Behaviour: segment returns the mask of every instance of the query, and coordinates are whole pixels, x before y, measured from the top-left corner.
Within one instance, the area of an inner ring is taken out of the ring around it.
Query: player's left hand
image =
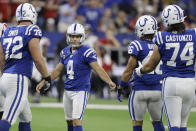
[[[40,95],[40,89],[44,86],[45,80],[42,80],[36,87],[37,94],[38,92]]]
[[[115,83],[111,81],[111,82],[108,83],[109,86],[111,91],[115,90],[116,86],[116,84]]]
[[[37,92],[41,94],[45,94],[50,90],[51,86],[51,80],[50,76],[49,76],[45,78],[37,85],[36,90]]]
[[[117,93],[117,97],[118,101],[122,102],[121,96],[122,92],[122,88],[118,88]]]

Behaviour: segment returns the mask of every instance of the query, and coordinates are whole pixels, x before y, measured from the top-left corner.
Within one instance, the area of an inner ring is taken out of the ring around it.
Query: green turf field
[[[83,125],[84,131],[132,131],[131,120],[129,116],[128,110],[104,110],[90,109],[86,109],[85,114],[83,121]],[[31,124],[32,127],[32,131],[66,131],[66,124],[64,119],[64,115],[63,108],[48,108],[32,107],[33,120]],[[188,131],[196,131],[196,112],[193,113],[192,112],[188,123],[188,127],[194,128]],[[145,131],[153,131],[153,129],[151,123],[150,123],[148,114],[146,114],[145,117],[143,129]],[[107,103],[111,104],[115,104],[116,101],[102,100],[90,100],[89,103],[94,104],[107,104]],[[18,123],[16,123],[11,129],[11,131],[17,131],[17,127]],[[164,120],[164,125],[166,125],[165,118]],[[122,103],[126,104],[126,100]]]

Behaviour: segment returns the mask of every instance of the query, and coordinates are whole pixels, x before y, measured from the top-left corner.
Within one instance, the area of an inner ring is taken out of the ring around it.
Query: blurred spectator
[[[59,16],[58,27],[58,31],[64,33],[67,29],[68,26],[74,22],[76,16],[76,12],[77,8],[76,0],[69,0],[68,3],[63,3],[65,4],[60,5],[59,10]]]
[[[84,17],[82,18],[78,18],[80,19],[84,19],[87,25],[88,24],[90,25],[93,32],[97,32],[97,28],[99,24],[103,14],[102,15],[102,11],[100,7],[99,9],[100,4],[100,0],[87,0],[90,2],[86,3],[89,5],[87,5],[83,8],[79,8],[79,10],[77,12],[79,16],[77,17]]]
[[[37,103],[41,102],[40,101],[40,95],[36,92],[36,88],[35,88],[37,84],[41,81],[42,78],[40,73],[35,66],[36,65],[33,65],[33,69],[31,83],[31,89],[33,97],[32,102]],[[45,59],[45,61],[47,61],[48,49],[48,48],[50,44],[50,40],[48,38],[44,37],[42,37],[40,41],[40,47],[42,54]]]
[[[196,23],[196,0],[192,0],[192,2],[190,2],[189,7],[189,12],[188,10],[189,14],[189,18],[191,23]]]
[[[46,25],[47,27],[45,28],[51,31],[55,31],[56,27],[57,16],[58,16],[57,12],[59,8],[58,0],[46,0],[45,3],[44,17],[46,20]]]
[[[64,88],[64,76],[65,70],[64,68],[60,75],[58,79],[57,78],[56,82],[57,94],[58,92],[57,97],[57,101],[60,102],[61,102],[63,94]],[[57,47],[55,53],[54,60],[55,58],[55,60],[56,65],[59,61],[60,55],[60,53],[67,45],[68,47],[66,39],[66,33],[65,36],[57,45]]]
[[[116,27],[120,34],[121,33],[128,33],[129,24],[128,20],[124,11],[119,11],[116,18],[115,17],[115,22],[114,22]]]
[[[105,33],[105,37],[99,39],[99,41],[104,48],[109,48],[116,47],[116,48],[120,47],[120,42],[115,38],[115,34],[114,34],[113,30],[109,30],[109,28]]]
[[[31,2],[34,6],[38,14],[37,20],[37,24],[40,28],[45,29],[45,24],[46,22],[44,16],[44,11],[45,7],[44,9],[46,2],[45,4],[45,0],[32,0],[32,2]]]
[[[16,8],[22,3],[25,3],[30,1],[28,0],[10,0],[11,2],[11,16],[14,17],[15,15]]]
[[[11,6],[10,8],[11,3],[10,2],[12,1],[8,0],[0,0],[0,21],[2,22],[6,22],[10,21],[11,11]]]
[[[135,3],[134,3],[137,8],[136,8],[138,12],[139,17],[140,16],[144,14],[151,15],[156,15],[158,12],[157,13],[158,9],[158,4],[159,0],[135,0]]]
[[[107,29],[109,25],[110,27],[110,24],[113,24],[112,14],[112,10],[109,8],[107,8],[104,12],[104,14],[100,22],[99,30],[105,32]]]
[[[99,46],[98,48],[99,44],[98,37],[92,33],[94,32],[91,31],[91,29],[90,25],[86,25],[85,28],[86,38],[83,42],[82,44],[87,45],[93,48],[94,48],[95,52],[96,51],[98,59],[101,59],[100,58],[101,56]],[[99,64],[99,60],[98,61]]]

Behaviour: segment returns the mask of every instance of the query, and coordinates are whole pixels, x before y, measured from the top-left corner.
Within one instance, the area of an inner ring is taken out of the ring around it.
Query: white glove
[[[142,77],[143,73],[142,75],[141,70],[142,66],[139,67],[135,69],[136,74],[140,77]]]

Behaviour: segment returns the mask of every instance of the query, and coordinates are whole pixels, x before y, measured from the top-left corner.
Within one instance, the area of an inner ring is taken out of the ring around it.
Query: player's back
[[[195,36],[196,31],[193,29],[189,29],[182,33],[163,32],[159,32],[157,33],[156,42],[158,46],[159,51],[161,55],[161,58],[163,62],[163,71],[164,77],[169,77],[167,76],[176,77],[194,77],[195,75],[194,67],[195,63],[196,43],[196,34]]]
[[[133,89],[138,90],[161,90],[161,86],[156,86],[159,85],[160,85],[160,81],[162,78],[161,74],[162,74],[161,70],[160,69],[160,63],[155,70],[147,74],[145,74],[141,77],[137,76],[136,72],[135,74],[134,72],[134,82]],[[145,40],[144,41],[140,40],[136,40],[132,42],[131,43],[129,47],[129,54],[137,57],[137,58],[139,65],[144,65],[149,59],[152,54],[154,47],[155,44],[151,41]]]
[[[2,47],[5,55],[5,62],[4,73],[21,74],[31,77],[32,73],[33,60],[30,53],[28,46],[29,41],[33,38],[40,38],[42,34],[41,35],[41,31],[38,26],[34,25],[24,25],[22,26],[18,26],[8,27],[4,33],[4,34],[1,40]]]

